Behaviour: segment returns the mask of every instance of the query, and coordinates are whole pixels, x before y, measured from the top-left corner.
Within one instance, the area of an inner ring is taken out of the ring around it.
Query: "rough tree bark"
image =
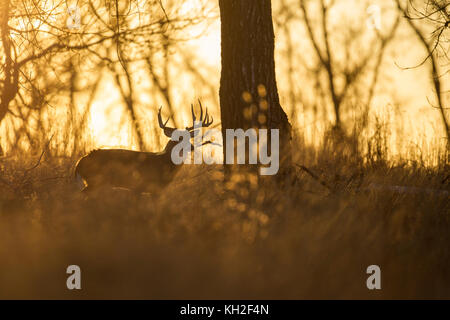
[[[280,139],[280,169],[278,176],[283,175],[290,166],[291,158],[290,142],[291,138],[291,127],[286,114],[280,105],[276,81],[274,55],[274,33],[272,15],[271,0],[219,0],[221,19],[221,33],[222,65],[220,89],[220,96],[222,131],[225,138],[225,130],[241,128],[245,130],[249,128],[256,128],[279,129]],[[227,157],[224,143],[224,159]]]

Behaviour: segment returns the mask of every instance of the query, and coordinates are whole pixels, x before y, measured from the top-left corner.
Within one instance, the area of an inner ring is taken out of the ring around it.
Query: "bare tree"
[[[342,131],[343,123],[342,118],[343,106],[362,105],[361,123],[364,128],[367,124],[367,120],[371,104],[378,81],[381,67],[387,46],[394,38],[399,22],[398,16],[386,34],[375,29],[375,36],[370,38],[362,31],[361,26],[342,25],[340,29],[330,28],[330,13],[337,1],[327,1],[322,0],[314,1],[299,0],[299,3],[308,36],[317,59],[315,66],[309,68],[318,80],[317,82],[319,91],[327,95],[331,101],[332,108],[335,117],[334,126],[335,131]],[[331,40],[338,31],[343,37],[342,43]],[[314,16],[317,20],[312,19],[313,12],[318,14]],[[313,4],[316,8],[311,8]]]
[[[34,116],[39,123],[42,114],[41,107],[60,107],[61,97],[69,97],[69,108],[78,108],[76,91],[92,92],[100,80],[98,77],[81,77],[82,74],[101,74],[106,66],[106,70],[113,70],[125,104],[133,121],[139,145],[143,146],[142,135],[139,129],[139,116],[136,111],[132,92],[134,83],[131,65],[147,59],[151,52],[164,50],[165,43],[181,41],[180,32],[203,21],[204,17],[199,14],[201,8],[190,15],[181,11],[182,1],[169,1],[164,8],[160,0],[142,1],[105,1],[90,0],[80,4],[80,7],[71,6],[69,2],[45,3],[41,1],[27,1],[6,0],[1,2],[0,33],[0,124],[8,115],[19,119],[21,114],[26,114],[29,121]],[[27,108],[33,111],[30,115],[21,109]],[[17,127],[17,121],[8,123]],[[83,117],[85,124],[87,112]]]
[[[450,17],[449,13],[450,3],[434,0],[427,1],[424,6],[417,5],[412,0],[408,0],[405,4],[401,0],[396,0],[397,8],[404,16],[408,24],[413,31],[426,52],[426,57],[417,65],[411,68],[419,67],[429,61],[430,67],[430,75],[433,84],[437,102],[437,106],[434,106],[439,110],[447,141],[447,149],[450,150],[450,128],[446,113],[447,106],[445,105],[443,87],[443,77],[446,72],[441,71],[440,58],[440,52],[442,52],[447,64],[450,60],[447,54],[449,40],[448,35],[448,29],[450,22]],[[431,24],[434,29],[431,33],[431,37],[428,36],[428,32],[417,22],[420,21],[424,24]],[[440,48],[443,50],[436,50]]]
[[[449,38],[450,18],[450,3],[446,0],[433,0],[421,1],[409,0],[403,5],[398,1],[396,0],[397,4],[402,8],[406,18],[410,20],[420,21],[429,24],[433,27],[433,31],[431,33],[432,53],[438,48],[442,49],[441,51],[447,58]]]

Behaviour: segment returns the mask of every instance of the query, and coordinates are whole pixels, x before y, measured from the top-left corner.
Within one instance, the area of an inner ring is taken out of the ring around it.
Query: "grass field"
[[[296,159],[308,159],[301,163],[307,170],[297,167],[295,183],[281,188],[268,181],[257,182],[237,175],[224,185],[220,166],[184,166],[171,185],[158,197],[143,194],[137,197],[125,190],[104,190],[95,197],[85,198],[78,190],[71,173],[77,157],[58,158],[45,153],[40,162],[37,156],[9,156],[0,159],[0,298],[146,298],[159,299],[258,298],[450,298],[450,189],[449,168],[443,160],[440,166],[430,168],[417,162],[391,163],[379,158],[346,153],[338,148],[320,148],[312,150],[298,145]],[[66,267],[73,264],[79,265],[82,271],[82,291],[66,289]],[[366,286],[366,268],[373,264],[381,266],[382,290],[368,290]],[[300,158],[300,153],[312,155]]]

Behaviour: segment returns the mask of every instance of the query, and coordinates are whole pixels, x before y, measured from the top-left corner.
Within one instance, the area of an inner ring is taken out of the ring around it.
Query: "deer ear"
[[[164,128],[164,134],[169,138],[171,138],[172,134],[176,129],[172,128],[166,128],[168,127]]]

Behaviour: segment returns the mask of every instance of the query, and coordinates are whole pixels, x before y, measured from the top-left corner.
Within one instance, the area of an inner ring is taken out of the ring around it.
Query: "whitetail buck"
[[[100,188],[107,187],[116,187],[125,188],[140,193],[145,192],[154,193],[158,193],[167,185],[171,182],[180,165],[176,165],[172,162],[171,157],[172,150],[179,142],[170,139],[163,151],[157,153],[149,152],[142,152],[120,149],[100,149],[92,151],[77,162],[74,173],[78,181],[84,185],[83,192],[91,192]],[[193,123],[192,127],[186,127],[185,131],[189,131],[190,137],[194,137],[202,127],[207,127],[211,125],[213,120],[208,114],[207,108],[203,118],[203,109],[200,102],[200,108],[201,112],[200,117],[201,127],[195,125],[197,120],[192,105],[191,108]],[[158,113],[158,119],[159,125],[167,137],[171,138],[173,132],[178,129],[166,127],[169,118],[164,124],[161,117],[161,107]],[[205,141],[201,145],[213,142]],[[192,149],[195,147],[191,144]]]

